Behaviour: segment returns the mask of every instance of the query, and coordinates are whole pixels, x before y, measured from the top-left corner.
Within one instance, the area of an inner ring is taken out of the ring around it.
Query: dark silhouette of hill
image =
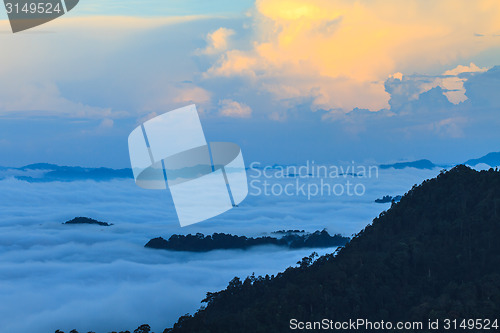
[[[317,231],[312,234],[290,231],[284,233],[282,237],[278,238],[268,236],[255,238],[243,236],[238,236],[221,233],[216,233],[206,236],[200,233],[193,235],[172,235],[167,241],[161,237],[152,239],[144,246],[148,248],[179,251],[204,252],[220,249],[247,249],[255,246],[270,245],[282,246],[294,249],[301,248],[323,248],[328,247],[343,246],[349,241],[349,237],[344,237],[338,234],[332,236],[325,230],[321,231]]]
[[[464,164],[472,166],[475,166],[480,163],[483,163],[493,167],[496,166],[500,165],[500,152],[491,152],[486,155],[481,157],[477,159],[471,159],[465,162]]]
[[[272,234],[284,235],[289,234],[301,234],[305,233],[305,230],[301,230],[296,229],[292,230],[280,230],[272,232]]]
[[[395,202],[399,202],[403,196],[399,195],[393,197],[389,195],[386,195],[381,198],[376,199],[375,202],[378,203],[389,203],[394,201]]]
[[[63,223],[63,224],[67,225],[76,224],[92,224],[102,226],[112,226],[113,224],[111,223],[101,222],[91,218],[85,217],[76,217],[72,219]]]
[[[373,321],[420,321],[426,325],[429,319],[440,319],[442,332],[445,319],[469,319],[499,319],[500,307],[500,173],[494,170],[478,172],[460,165],[447,172],[443,172],[436,178],[415,186],[387,211],[382,213],[336,254],[329,254],[314,261],[314,255],[304,258],[295,268],[290,268],[274,277],[248,277],[243,281],[235,277],[224,291],[209,293],[203,301],[207,304],[195,314],[181,317],[172,329],[166,329],[164,333],[229,332],[289,332],[292,317],[300,321],[320,321],[325,318],[338,321],[361,318]]]
[[[422,159],[420,160],[409,162],[402,162],[391,164],[383,164],[379,166],[382,169],[390,169],[388,168],[401,169],[408,168],[410,167],[420,169],[433,169],[439,166],[426,159]]]

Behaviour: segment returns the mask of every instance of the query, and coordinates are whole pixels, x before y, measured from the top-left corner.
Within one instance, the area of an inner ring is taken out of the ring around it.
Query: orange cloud
[[[165,83],[163,87],[162,85],[155,94],[153,98],[144,105],[142,112],[149,112],[169,110],[184,106],[190,104],[195,104],[200,105],[199,109],[200,113],[204,111],[204,106],[209,105],[211,98],[211,93],[204,89],[191,84],[179,85]]]
[[[362,1],[340,0],[257,0],[254,15],[255,34],[250,51],[230,49],[206,72],[206,76],[246,76],[258,80],[259,84],[275,94],[277,99],[283,99],[312,97],[314,107],[318,109],[340,109],[348,111],[355,107],[377,110],[388,106],[389,95],[385,91],[383,81],[395,72],[424,72],[462,60],[467,60],[485,50],[500,45],[497,38],[477,37],[477,32],[486,35],[500,32],[500,3],[496,0],[435,0],[366,0]]]
[[[220,28],[215,31],[207,35],[207,40],[208,46],[200,53],[209,54],[214,54],[222,52],[226,50],[228,46],[228,41],[229,37],[235,33],[233,30],[225,28]]]

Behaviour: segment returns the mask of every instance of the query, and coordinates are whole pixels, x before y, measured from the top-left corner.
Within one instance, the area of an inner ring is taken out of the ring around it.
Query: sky
[[[12,34],[4,11],[0,9],[0,166],[19,166],[36,162],[48,162],[66,165],[129,167],[127,139],[129,133],[142,122],[164,112],[193,103],[197,105],[208,141],[227,141],[240,144],[246,162],[289,163],[351,161],[378,163],[426,158],[438,163],[458,163],[499,149],[499,112],[500,60],[500,2],[493,0],[468,1],[464,0],[374,0],[350,1],[346,0],[186,1],[83,1],[62,18],[25,32]]]
[[[246,164],[305,164],[307,160],[322,164],[359,162],[373,164],[427,158],[438,164],[459,163],[500,149],[500,98],[500,2],[493,0],[292,0],[222,1],[82,0],[69,14],[39,27],[12,35],[5,11],[0,7],[0,166],[19,166],[39,162],[96,167],[130,168],[127,143],[128,133],[149,118],[193,103],[197,105],[207,141],[225,141],[240,144]],[[30,332],[78,329],[84,331],[130,330],[147,321],[158,332],[187,312],[195,312],[206,292],[221,290],[234,275],[275,274],[309,254],[310,250],[261,249],[190,254],[155,251],[142,247],[149,239],[174,233],[221,232],[252,236],[283,229],[323,230],[348,236],[361,230],[388,205],[373,202],[382,196],[404,194],[412,185],[437,175],[440,170],[380,170],[380,177],[348,180],[361,182],[367,187],[363,196],[296,196],[252,194],[263,183],[250,183],[250,195],[238,208],[205,222],[181,229],[168,191],[142,190],[131,180],[30,183],[7,176],[0,181],[0,296],[0,331]],[[115,224],[111,227],[65,226],[62,222],[81,215]],[[295,177],[270,179],[276,184],[294,183]],[[0,168],[1,177],[25,171]],[[250,169],[248,181],[256,181]],[[320,181],[307,178],[299,181]]]

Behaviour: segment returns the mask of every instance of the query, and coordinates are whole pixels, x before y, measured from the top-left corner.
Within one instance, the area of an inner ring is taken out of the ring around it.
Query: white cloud
[[[224,99],[219,102],[220,108],[219,114],[223,116],[229,117],[242,118],[248,118],[252,115],[252,110],[247,104],[241,103],[228,99]]]
[[[463,65],[459,65],[453,69],[445,71],[442,75],[451,76],[458,76],[459,74],[466,73],[471,73],[484,72],[488,70],[488,68],[481,68],[471,62],[469,66]]]

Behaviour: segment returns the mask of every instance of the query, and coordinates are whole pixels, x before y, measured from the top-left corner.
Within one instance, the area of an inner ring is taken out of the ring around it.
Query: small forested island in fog
[[[114,225],[112,223],[102,222],[91,218],[85,217],[76,217],[72,219],[63,223],[63,224],[67,225],[78,224],[87,224],[103,226],[110,226]]]
[[[283,237],[275,237],[265,236],[256,238],[220,233],[216,233],[206,236],[200,233],[193,235],[173,235],[167,240],[161,237],[151,239],[145,246],[146,248],[170,250],[177,251],[204,252],[221,249],[247,249],[251,247],[265,245],[273,245],[287,247],[292,249],[305,248],[321,248],[343,246],[349,241],[349,238],[338,234],[332,236],[325,230],[308,233],[302,231],[294,230],[284,231],[282,230],[275,233]]]

